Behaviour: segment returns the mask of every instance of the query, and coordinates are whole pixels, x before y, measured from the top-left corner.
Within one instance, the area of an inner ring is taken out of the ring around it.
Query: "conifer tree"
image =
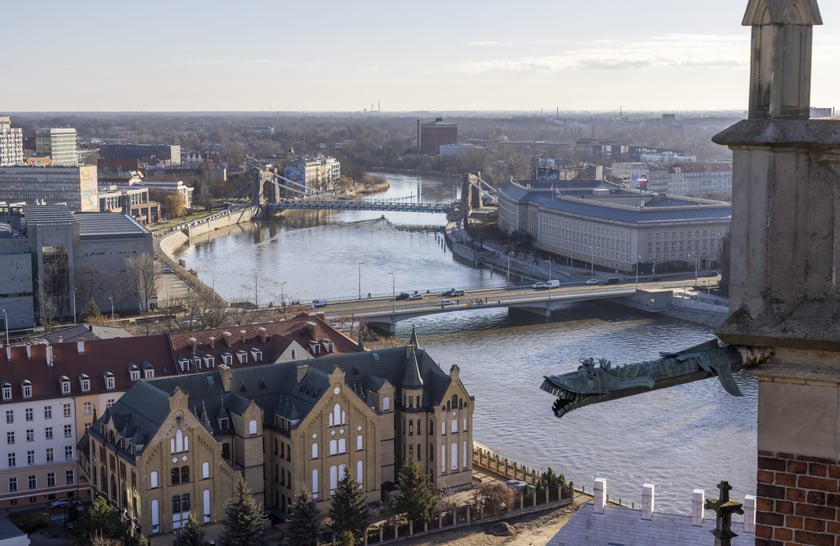
[[[341,536],[344,531],[350,531],[357,540],[361,539],[367,526],[368,514],[367,501],[359,483],[346,471],[344,475],[338,483],[334,492],[329,512],[329,516],[331,520],[330,529],[337,536]]]
[[[187,521],[181,528],[176,531],[175,536],[174,546],[205,546],[208,544],[205,538],[205,532],[190,513],[190,515]]]
[[[75,546],[89,546],[94,543],[96,539],[103,540],[113,540],[128,546],[137,544],[137,540],[130,536],[127,523],[122,520],[117,512],[112,509],[103,497],[97,497],[89,509],[82,514],[74,526],[71,543]]]
[[[291,507],[291,511],[288,522],[287,534],[291,544],[303,546],[317,546],[319,526],[317,505],[308,495],[301,493],[296,498]]]
[[[243,478],[240,476],[236,486],[236,490],[233,497],[225,505],[225,516],[224,529],[219,543],[223,546],[255,546],[264,544],[264,530],[263,526],[265,518],[262,512],[262,508],[257,504]]]
[[[393,509],[397,514],[406,513],[409,520],[416,522],[430,522],[433,518],[432,512],[436,504],[436,498],[427,477],[422,472],[414,460],[409,460],[400,470],[397,481],[399,494],[394,501]]]

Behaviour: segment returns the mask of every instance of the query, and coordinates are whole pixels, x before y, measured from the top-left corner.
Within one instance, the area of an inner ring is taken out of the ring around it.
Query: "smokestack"
[[[245,329],[241,329],[239,333],[240,333],[240,341],[241,343],[245,343],[247,338],[246,337],[246,331]]]
[[[643,484],[642,499],[642,513],[641,515],[642,519],[650,520],[652,517],[654,509],[655,485],[648,483]]]
[[[703,489],[695,489],[692,491],[691,504],[691,526],[701,526],[704,518],[705,500],[705,493]]]
[[[232,335],[229,331],[224,331],[223,333],[224,341],[227,347],[230,348],[232,343],[231,340]]]
[[[188,339],[193,352],[194,354],[197,349],[197,339],[193,337],[192,337]]]
[[[267,339],[267,329],[264,327],[259,327],[258,330],[258,334],[260,339],[262,343],[266,343]]]
[[[215,343],[216,337],[214,336],[210,336],[209,339],[209,345],[211,349],[214,349],[215,347]]]
[[[10,362],[12,361],[11,348],[10,344],[6,346],[6,351],[7,361]]]
[[[594,485],[594,513],[604,513],[605,509],[607,493],[607,482],[605,478],[596,478]]]

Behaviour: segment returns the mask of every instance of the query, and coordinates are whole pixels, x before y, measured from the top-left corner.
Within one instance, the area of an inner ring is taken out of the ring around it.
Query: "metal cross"
[[[721,495],[719,499],[707,499],[705,503],[705,508],[716,512],[716,527],[711,533],[716,537],[715,546],[731,546],[731,539],[737,536],[731,529],[731,517],[733,513],[743,514],[742,503],[735,501],[729,499],[729,492],[732,488],[727,481],[724,480],[718,485]]]

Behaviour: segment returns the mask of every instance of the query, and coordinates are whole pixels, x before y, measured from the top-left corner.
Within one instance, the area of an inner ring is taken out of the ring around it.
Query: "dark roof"
[[[66,205],[60,204],[54,205],[28,205],[24,206],[24,216],[28,225],[59,224],[70,224],[75,223],[74,214]]]
[[[111,238],[144,237],[150,236],[150,232],[126,214],[105,212],[80,212],[75,215],[79,225],[79,233],[80,239],[104,239]]]

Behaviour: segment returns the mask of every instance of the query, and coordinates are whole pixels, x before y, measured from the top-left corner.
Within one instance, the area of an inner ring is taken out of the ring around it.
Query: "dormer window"
[[[114,374],[107,370],[103,375],[105,380],[105,385],[107,390],[113,390],[115,387],[115,379]]]
[[[232,366],[233,364],[233,355],[229,353],[226,352],[221,354],[222,359],[224,364],[228,366]]]
[[[21,383],[23,395],[24,398],[31,398],[32,396],[32,385],[30,380],[26,379]]]
[[[250,352],[255,362],[259,362],[262,361],[262,351],[256,348],[251,348]]]
[[[205,354],[203,357],[204,364],[206,368],[211,368],[215,366],[214,358],[213,356],[209,354]]]
[[[133,381],[138,381],[140,378],[140,370],[138,366],[134,363],[133,362],[129,364],[129,368],[130,380]]]
[[[241,349],[236,352],[237,359],[240,364],[247,364],[248,362],[248,353],[244,350]]]
[[[80,387],[83,393],[84,392],[89,392],[90,390],[90,377],[85,374],[81,374],[79,377],[80,383]]]
[[[12,396],[12,387],[10,383],[6,381],[4,381],[2,385],[2,399],[5,400],[11,400]]]
[[[149,379],[154,378],[154,369],[152,368],[148,368],[144,370],[144,377],[145,379]]]
[[[229,418],[227,417],[219,417],[218,419],[219,425],[219,429],[222,430],[227,430],[229,427]]]
[[[60,380],[61,388],[61,393],[64,394],[70,394],[71,392],[71,384],[70,379],[66,376],[61,376]]]

